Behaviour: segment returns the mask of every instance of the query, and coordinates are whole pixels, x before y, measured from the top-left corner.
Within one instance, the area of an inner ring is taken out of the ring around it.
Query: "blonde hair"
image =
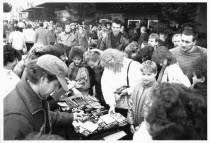
[[[106,49],[101,57],[101,66],[103,67],[111,70],[115,72],[113,73],[120,72],[123,65],[123,63],[124,53],[116,49],[114,49],[108,48],[110,49]]]
[[[142,64],[141,69],[140,67],[141,72],[146,71],[148,71],[155,74],[157,73],[157,67],[156,63],[150,60],[146,60],[148,61],[144,61]]]

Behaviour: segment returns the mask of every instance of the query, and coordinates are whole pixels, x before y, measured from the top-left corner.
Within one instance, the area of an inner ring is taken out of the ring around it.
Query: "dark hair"
[[[17,26],[15,27],[15,31],[19,31],[22,32],[23,30],[21,27]]]
[[[11,63],[15,61],[15,60],[20,58],[21,57],[19,53],[18,53],[16,49],[12,48],[12,46],[10,45],[5,45],[3,46],[4,52],[3,50],[4,54],[4,66],[5,66],[9,63]]]
[[[188,36],[192,36],[191,35],[193,36],[193,41],[195,41],[197,39],[198,35],[197,33],[192,26],[185,26],[184,29],[185,30],[181,33]]]
[[[59,51],[60,55],[64,55],[66,53],[66,49],[67,49],[66,45],[65,45],[62,43],[57,43],[53,46],[53,50],[54,48],[58,53]]]
[[[112,21],[112,23],[120,24],[121,27],[123,25],[123,21],[122,20],[118,18],[114,18]]]
[[[147,60],[151,60],[152,56],[152,54],[154,50],[150,45],[146,45],[144,48],[139,50],[138,53],[140,58],[145,60],[142,60],[142,62]]]
[[[83,59],[83,55],[85,51],[83,47],[79,46],[74,46],[70,49],[72,50],[69,52],[69,59],[72,60],[74,60],[72,59],[76,56],[82,57],[80,58]]]
[[[48,134],[41,134],[36,132],[32,132],[28,134],[25,138],[25,140],[64,140],[64,138],[60,136],[55,134],[51,134],[47,135]]]
[[[167,59],[168,60],[167,65],[169,65],[173,64],[177,62],[176,59],[172,54],[167,48],[168,47],[163,46],[159,46],[161,47],[155,48],[157,49],[153,52],[152,59],[156,64],[158,64],[162,63],[164,59]]]
[[[201,94],[195,92],[182,84],[174,83],[162,83],[154,87],[155,88],[151,92],[151,96],[152,104],[149,109],[146,119],[150,126],[150,133],[154,139],[161,140],[184,140],[207,139],[207,103],[204,99]]]
[[[205,57],[201,57],[197,60],[196,61],[196,62],[193,67],[193,71],[198,79],[201,79],[203,76],[205,79],[204,83],[207,83],[207,58]]]
[[[37,65],[36,62],[37,64],[37,59],[30,61],[27,66],[26,75],[26,79],[27,79],[33,83],[36,84],[40,81],[41,77],[47,77],[48,81],[49,82],[53,81],[57,79],[56,75],[51,74],[51,73]]]
[[[39,25],[41,27],[45,26],[44,25],[43,22],[40,22]]]
[[[30,28],[33,26],[31,24],[26,24],[28,25],[25,27]]]
[[[89,46],[91,50],[91,47],[93,49],[98,47],[99,46],[95,43],[91,43]]]

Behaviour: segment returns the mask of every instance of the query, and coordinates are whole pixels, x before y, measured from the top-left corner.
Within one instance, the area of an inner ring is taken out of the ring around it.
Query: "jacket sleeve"
[[[149,90],[146,97],[145,98],[142,109],[143,113],[142,114],[144,118],[147,117],[149,110],[149,109],[152,105],[152,95],[154,87],[153,87],[150,89]]]
[[[32,126],[28,120],[28,119],[23,116],[24,115],[16,114],[9,114],[11,115],[4,116],[4,140],[11,140],[24,139],[28,134],[29,133],[34,131],[33,127]]]
[[[105,50],[106,48],[106,37],[105,37],[103,38],[102,38],[100,46],[100,50]]]
[[[129,40],[127,38],[123,37],[123,47],[122,51],[124,51],[126,46],[129,44]]]
[[[140,75],[142,75],[140,70],[141,64],[135,61],[133,61],[130,65],[129,74],[128,72],[129,82],[130,88],[127,89],[128,95],[132,95],[131,94],[136,86],[139,82],[140,81],[142,76]]]
[[[129,124],[134,124],[134,112],[132,107],[134,102],[132,102],[136,99],[134,99],[137,93],[138,87],[139,89],[138,85],[137,85],[132,93],[130,99],[129,97],[128,106],[128,110],[127,119]]]
[[[56,112],[50,111],[51,123],[54,124],[58,125],[58,126],[62,125],[60,126],[65,126],[71,124],[72,124],[73,120],[73,113],[70,113],[55,111]]]
[[[80,82],[82,82],[81,87],[78,88],[81,89],[85,90],[89,88],[90,88],[90,83],[89,74],[87,68],[83,67],[82,69],[81,67],[81,71],[79,77],[80,78],[81,78]]]
[[[111,106],[115,106],[116,105],[114,92],[115,92],[116,89],[115,88],[114,81],[111,79],[115,78],[112,76],[114,76],[112,71],[109,71],[106,69],[105,68],[101,79],[101,87],[104,98],[106,103]]]

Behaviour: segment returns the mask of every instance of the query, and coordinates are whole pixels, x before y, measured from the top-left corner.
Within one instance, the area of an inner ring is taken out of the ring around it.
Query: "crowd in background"
[[[73,96],[80,96],[91,95],[96,97],[104,107],[109,108],[109,114],[118,112],[126,117],[130,125],[130,129],[126,133],[132,136],[133,140],[146,139],[150,140],[155,139],[160,140],[164,139],[169,140],[207,140],[207,49],[196,45],[197,33],[192,25],[186,25],[181,33],[174,34],[170,41],[160,34],[155,31],[153,27],[148,28],[138,23],[132,25],[126,30],[121,19],[116,18],[109,23],[94,25],[90,25],[74,23],[66,23],[63,28],[59,23],[54,24],[53,21],[47,22],[14,21],[12,22],[4,21],[3,29],[4,45],[4,73],[2,77],[5,84],[1,87],[1,91],[4,98],[4,118],[8,123],[4,122],[4,139],[32,139],[31,134],[26,137],[26,131],[19,133],[20,126],[14,125],[15,130],[11,133],[10,127],[9,123],[14,122],[10,117],[9,121],[8,112],[10,108],[6,105],[12,101],[11,94],[15,94],[13,90],[18,90],[18,83],[25,80],[33,81],[35,77],[30,77],[30,68],[37,59],[47,65],[47,62],[53,66],[59,66],[52,63],[56,57],[66,70],[66,76],[68,83],[67,91],[70,90]],[[47,100],[51,111],[58,111],[58,107],[57,102],[62,98],[61,94],[67,92],[59,88],[48,95]],[[31,129],[27,128],[27,131],[39,133],[40,129]],[[47,55],[53,55],[52,60],[44,61],[43,56],[48,59]],[[55,127],[53,134],[59,134]],[[77,119],[80,115],[72,115]],[[32,74],[36,75],[35,70]],[[128,103],[122,103],[123,100]],[[18,134],[14,136],[10,134]],[[50,73],[51,68],[48,69]],[[64,89],[66,88],[61,84]]]

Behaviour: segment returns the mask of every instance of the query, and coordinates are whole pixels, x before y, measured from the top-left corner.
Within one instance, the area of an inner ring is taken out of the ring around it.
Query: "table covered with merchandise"
[[[58,104],[60,105],[62,111],[67,112],[84,112],[84,115],[81,121],[73,121],[73,123],[72,123],[78,139],[101,139],[106,136],[109,135],[113,134],[117,132],[123,131],[123,128],[128,125],[126,117],[125,117],[119,113],[108,114],[108,109],[101,105],[98,100],[94,97],[89,95],[86,95],[82,98],[80,97],[69,100],[68,99],[68,98],[63,100],[63,102],[59,102]]]

